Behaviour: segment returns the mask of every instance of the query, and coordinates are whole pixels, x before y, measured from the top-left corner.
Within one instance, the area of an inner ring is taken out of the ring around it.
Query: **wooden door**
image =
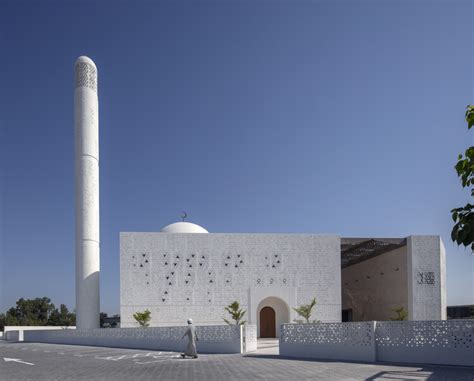
[[[260,312],[260,338],[276,338],[276,323],[275,312],[273,308],[269,307],[263,307]]]

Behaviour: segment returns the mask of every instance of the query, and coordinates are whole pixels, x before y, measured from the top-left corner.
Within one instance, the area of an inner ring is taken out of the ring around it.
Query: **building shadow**
[[[373,365],[383,367],[399,368],[398,369],[378,371],[373,376],[363,379],[367,381],[384,380],[427,380],[431,381],[438,380],[451,380],[474,381],[474,367],[455,366],[447,365],[426,365],[402,363],[372,362],[353,361],[345,360],[319,359],[296,357],[287,357],[274,354],[260,354],[253,352],[243,356],[249,358],[267,359],[291,361],[299,361],[319,363],[342,363],[366,365]]]
[[[470,381],[474,380],[474,368],[459,367],[451,366],[447,366],[445,367],[421,367],[415,370],[414,369],[382,371],[377,373],[370,377],[365,379],[366,381],[385,380],[427,380],[431,381],[444,380],[460,380]],[[408,366],[406,365],[388,364],[384,363],[379,365]]]
[[[344,360],[324,359],[318,359],[303,357],[292,357],[284,356],[276,354],[264,354],[266,353],[259,354],[257,350],[257,352],[252,352],[244,355],[244,357],[257,358],[262,358],[278,360],[295,361],[300,361],[320,363],[339,363],[344,362],[342,363],[364,364],[370,364],[374,365],[376,363],[357,361]]]

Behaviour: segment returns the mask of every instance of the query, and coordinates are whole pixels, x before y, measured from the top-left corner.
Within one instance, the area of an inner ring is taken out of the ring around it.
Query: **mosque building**
[[[408,320],[435,320],[446,319],[445,252],[440,236],[411,236],[404,238],[345,238],[335,235],[289,234],[255,234],[211,233],[197,224],[183,221],[167,225],[159,232],[121,232],[120,237],[120,307],[122,327],[137,327],[133,314],[146,309],[151,310],[151,326],[181,325],[190,316],[197,325],[225,324],[223,318],[229,317],[223,308],[236,300],[247,311],[245,317],[248,323],[257,324],[258,337],[279,337],[279,325],[301,319],[293,308],[310,303],[314,297],[317,302],[311,320],[323,322],[386,320],[396,317],[395,309],[403,308],[408,314]]]

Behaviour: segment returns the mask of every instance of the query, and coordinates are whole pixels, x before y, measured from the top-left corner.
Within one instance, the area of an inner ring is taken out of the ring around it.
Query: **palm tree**
[[[231,316],[231,317],[234,321],[235,322],[230,322],[230,321],[224,318],[223,319],[227,324],[232,325],[242,325],[246,323],[246,321],[242,321],[243,318],[246,312],[246,311],[241,309],[238,301],[233,301],[229,306],[225,307],[225,309]]]
[[[313,307],[316,305],[316,300],[314,297],[313,299],[310,303],[310,304],[299,306],[301,307],[293,308],[301,317],[303,317],[306,321],[306,323],[310,323],[310,320],[309,320],[311,316]]]

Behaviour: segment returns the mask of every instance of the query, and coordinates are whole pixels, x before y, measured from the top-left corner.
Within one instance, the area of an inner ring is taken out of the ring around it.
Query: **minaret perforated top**
[[[75,88],[82,87],[87,87],[93,90],[97,93],[97,70],[93,62],[87,57],[82,56],[77,59],[75,66]]]

